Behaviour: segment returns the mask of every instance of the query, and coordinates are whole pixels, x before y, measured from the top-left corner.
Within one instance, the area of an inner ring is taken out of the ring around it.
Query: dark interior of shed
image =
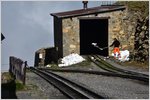
[[[108,49],[100,50],[92,45],[92,43],[97,43],[100,48],[104,47],[108,47],[108,18],[104,19],[105,18],[101,19],[97,18],[93,18],[87,19],[89,18],[85,19],[87,18],[83,19],[80,19],[80,54],[83,55],[87,55],[96,54],[104,56],[108,56]]]

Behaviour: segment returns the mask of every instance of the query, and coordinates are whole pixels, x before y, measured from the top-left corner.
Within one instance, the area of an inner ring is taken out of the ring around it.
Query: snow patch
[[[120,51],[120,56],[117,52],[116,54],[112,53],[112,57],[113,55],[116,59],[117,57],[119,61],[120,60],[122,62],[129,61],[129,54],[130,54],[128,50],[123,50],[125,51]]]
[[[128,61],[129,61],[129,51],[127,50],[123,50],[125,51],[120,51],[120,55],[121,57],[117,60],[123,61],[121,62]]]
[[[73,53],[69,55],[62,58],[61,63],[62,64],[58,64],[59,67],[68,66],[79,63],[85,60],[84,58],[76,53]]]

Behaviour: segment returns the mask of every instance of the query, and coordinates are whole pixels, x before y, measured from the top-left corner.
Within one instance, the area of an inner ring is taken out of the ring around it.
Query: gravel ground
[[[90,63],[86,65],[78,64],[71,66],[66,67],[62,67],[62,69],[69,69],[80,70],[84,70],[95,71],[108,72],[105,70],[101,69],[96,65],[92,62],[90,62]]]
[[[26,85],[28,88],[28,90],[24,91],[18,91],[16,94],[18,99],[57,99],[61,98],[63,99],[67,99],[67,97],[63,95],[60,91],[53,86],[37,75],[33,73],[29,72],[28,71],[26,78]]]
[[[105,96],[106,98],[121,99],[148,99],[149,97],[149,86],[144,84],[144,83],[134,80],[127,79],[116,77],[108,77],[100,75],[85,74],[77,73],[71,74],[73,73],[62,73],[58,72],[56,73],[67,78],[73,81],[80,83],[80,85],[87,87],[96,92],[100,94],[101,95]]]
[[[132,66],[127,66],[127,65],[125,65],[125,62],[122,62],[122,63],[119,62],[118,60],[114,60],[115,59],[109,58],[109,59],[105,59],[105,61],[111,64],[116,67],[127,70],[134,71],[135,72],[146,74],[149,75],[149,69],[146,69],[141,67],[141,68],[140,67],[136,67],[135,65],[132,65]],[[149,66],[146,67],[149,68]],[[117,63],[118,61],[119,63]],[[102,57],[103,58],[103,57]],[[119,63],[120,63],[120,64]],[[120,64],[121,64],[121,65]]]
[[[148,68],[143,68],[141,64],[141,67],[136,67],[135,65],[129,66],[128,64],[128,66],[124,64],[127,62],[123,62],[121,63],[117,60],[115,60],[111,57],[107,59],[102,56],[100,57],[106,60],[105,61],[116,67],[123,69],[132,71],[145,74],[149,75],[149,68],[148,70],[149,66],[146,67]],[[91,62],[92,63],[85,65],[87,66],[81,66],[77,64],[78,65],[67,67],[62,67],[65,69],[81,69],[82,70],[83,69],[88,70],[99,71],[108,72],[104,70],[99,68],[98,66]],[[86,58],[85,55],[84,58]],[[118,62],[120,63],[117,63]]]
[[[149,97],[149,85],[147,85],[142,82],[135,80],[128,79],[116,77],[109,77],[100,75],[84,74],[79,73],[55,72],[56,73],[69,79],[80,84],[81,85],[87,87],[103,96],[107,97],[105,98],[122,99],[148,99]],[[29,72],[31,73],[27,73],[27,86],[32,87],[27,91],[21,91],[17,92],[17,97],[20,99],[67,99],[67,97],[65,96],[57,89],[38,76],[33,73]],[[86,65],[79,64],[68,67],[63,67],[63,69],[74,69],[87,70],[102,71],[106,72],[105,71],[96,66],[94,63],[89,63],[91,64],[84,64]],[[122,66],[117,64],[109,59],[105,60],[116,66],[117,67],[125,69],[131,70],[131,68]],[[148,74],[148,71],[145,71],[141,69],[135,69],[134,71]],[[35,87],[37,88],[32,88]]]

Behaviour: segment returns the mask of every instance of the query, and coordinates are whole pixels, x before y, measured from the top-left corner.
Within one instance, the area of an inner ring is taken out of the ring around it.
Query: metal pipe
[[[86,9],[87,9],[87,7],[88,1],[82,1],[83,5],[83,8]]]

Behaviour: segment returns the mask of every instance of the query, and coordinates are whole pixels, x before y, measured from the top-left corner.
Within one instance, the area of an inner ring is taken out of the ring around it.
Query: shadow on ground
[[[13,80],[7,83],[2,83],[1,86],[1,98],[4,99],[17,99],[16,92],[16,85],[15,80]]]

